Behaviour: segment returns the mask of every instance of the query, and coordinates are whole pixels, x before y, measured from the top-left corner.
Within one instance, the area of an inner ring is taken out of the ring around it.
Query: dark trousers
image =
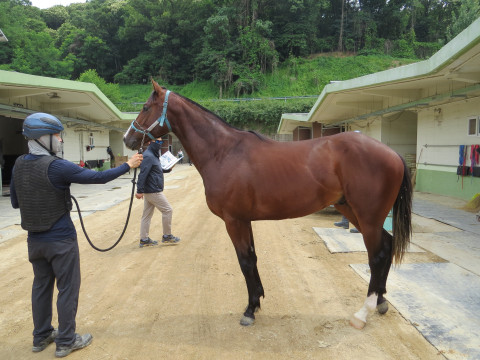
[[[76,317],[80,285],[81,281],[79,252],[77,238],[59,241],[46,242],[34,241],[28,241],[28,248],[29,260],[33,265],[34,279],[32,289],[32,309],[34,326],[33,337],[33,343],[37,344],[51,333],[52,329],[52,303],[55,279],[58,288],[57,309],[59,326],[56,341],[57,345],[70,345],[75,341]]]

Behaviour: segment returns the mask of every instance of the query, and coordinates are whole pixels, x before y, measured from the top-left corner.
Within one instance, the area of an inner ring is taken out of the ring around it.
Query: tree
[[[13,60],[11,64],[12,69],[20,72],[37,75],[65,78],[69,79],[73,68],[73,62],[69,59],[62,60],[60,51],[53,46],[53,40],[49,34],[45,32],[27,32],[21,40],[21,46],[16,47]]]
[[[97,72],[93,69],[89,69],[81,74],[78,79],[78,81],[92,83],[96,85],[102,92],[106,96],[113,102],[118,102],[120,99],[120,92],[118,84],[107,83],[103,78],[99,76]]]
[[[203,29],[205,34],[203,47],[200,53],[196,58],[196,62],[195,69],[198,76],[202,79],[212,79],[219,89],[219,97],[223,98],[223,92],[233,83],[233,68],[235,64],[234,57],[237,48],[233,36],[236,27],[231,24],[229,13],[231,14],[231,8],[220,8],[217,14],[213,15],[207,19],[206,24]]]
[[[56,30],[69,19],[69,14],[67,10],[64,6],[58,5],[53,7],[42,10],[42,17],[49,28]]]
[[[345,7],[345,0],[341,0],[341,12],[340,29],[339,38],[338,42],[337,51],[343,51],[343,39],[344,25]]]
[[[196,54],[200,53],[202,44],[199,38],[207,16],[211,11],[210,7],[214,5],[207,1],[183,0],[169,1],[132,0],[127,4],[128,10],[125,15],[125,26],[120,29],[121,39],[132,45],[133,53],[139,54],[149,50],[155,59],[156,71],[152,75],[159,76],[165,82],[180,84],[192,81],[194,76],[195,60]]]
[[[480,5],[478,0],[463,0],[456,2],[461,4],[457,12],[452,12],[452,21],[451,25],[447,26],[446,36],[448,41],[452,39],[471,24],[475,20],[480,16]]]

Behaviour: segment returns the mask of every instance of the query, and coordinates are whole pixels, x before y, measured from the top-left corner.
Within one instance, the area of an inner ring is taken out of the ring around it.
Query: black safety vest
[[[48,177],[48,169],[51,162],[60,158],[53,156],[42,156],[35,160],[25,160],[25,155],[18,157],[15,163],[14,178],[15,189],[20,209],[21,217],[21,225],[23,229],[34,232],[39,232],[49,230],[57,220],[72,209],[72,204],[70,196],[70,187],[64,190],[54,187]]]

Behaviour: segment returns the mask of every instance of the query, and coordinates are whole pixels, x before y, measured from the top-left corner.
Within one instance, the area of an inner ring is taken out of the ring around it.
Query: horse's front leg
[[[227,230],[234,246],[236,251],[240,267],[245,278],[248,291],[248,304],[240,323],[242,325],[246,326],[254,324],[255,317],[254,313],[260,308],[260,297],[265,295],[257,267],[257,258],[254,245],[253,234],[250,221],[242,221],[234,219],[230,220],[225,220]]]

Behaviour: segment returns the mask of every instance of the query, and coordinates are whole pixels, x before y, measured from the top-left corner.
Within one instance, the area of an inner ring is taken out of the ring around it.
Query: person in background
[[[349,227],[349,221],[346,217],[342,215],[342,218],[340,222],[335,222],[334,225],[338,227],[343,227],[344,229],[348,229]],[[350,228],[350,233],[359,233],[359,230],[354,227],[351,230]]]
[[[183,164],[183,159],[184,155],[182,150],[180,149],[177,155],[177,158],[180,158],[180,163]]]
[[[131,157],[128,162],[117,168],[99,172],[86,169],[59,157],[62,152],[62,139],[60,135],[64,128],[59,119],[52,115],[44,113],[35,113],[25,117],[22,134],[28,139],[29,154],[17,158],[13,171],[10,187],[10,195],[13,208],[20,208],[21,225],[27,232],[28,256],[33,268],[34,277],[31,296],[33,321],[34,326],[32,352],[42,352],[48,345],[55,341],[56,345],[55,357],[65,357],[73,351],[81,349],[89,345],[93,339],[90,334],[80,335],[76,333],[76,317],[81,279],[79,251],[76,230],[70,216],[72,205],[70,194],[70,183],[89,184],[104,184],[127,172],[130,168],[139,166],[142,160],[142,155],[136,154]],[[52,303],[55,281],[58,289],[57,305],[58,321],[59,325],[57,330],[52,325]]]
[[[106,152],[107,150],[108,156],[109,154],[110,160],[111,168],[115,167],[115,156],[110,146],[108,146]]]
[[[172,170],[163,170],[159,159],[161,146],[163,142],[160,138],[146,144],[148,147],[143,154],[144,159],[140,168],[140,173],[138,177],[136,199],[144,199],[144,207],[141,222],[139,247],[158,245],[158,241],[150,239],[149,232],[151,221],[155,208],[159,209],[162,214],[162,220],[163,232],[162,243],[176,244],[181,239],[172,235],[171,228],[173,209],[163,193],[164,185],[164,174]]]

